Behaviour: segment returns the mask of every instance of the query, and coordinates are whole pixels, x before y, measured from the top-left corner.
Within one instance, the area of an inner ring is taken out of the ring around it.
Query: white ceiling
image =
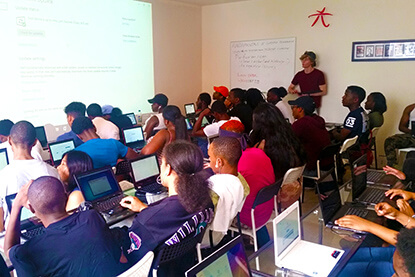
[[[200,6],[211,5],[227,3],[243,1],[247,1],[245,0],[175,0],[173,1],[179,2],[191,4]]]

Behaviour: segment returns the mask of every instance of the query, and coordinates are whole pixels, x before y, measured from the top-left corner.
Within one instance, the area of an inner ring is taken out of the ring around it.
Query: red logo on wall
[[[317,22],[321,17],[321,19],[322,23],[325,28],[326,26],[326,28],[330,26],[330,24],[326,24],[324,20],[324,16],[332,16],[332,14],[330,13],[325,12],[326,7],[324,7],[321,11],[317,10],[316,9],[317,13],[309,15],[308,18],[312,17],[316,17],[315,21],[312,23],[311,27],[313,27]]]

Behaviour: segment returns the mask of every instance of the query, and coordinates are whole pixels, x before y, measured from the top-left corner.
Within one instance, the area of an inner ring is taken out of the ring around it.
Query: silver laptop
[[[336,265],[344,253],[344,250],[334,248],[306,241],[302,240],[299,204],[297,200],[296,202],[280,214],[273,220],[274,238],[275,266],[301,272],[310,276],[328,276],[332,270]]]

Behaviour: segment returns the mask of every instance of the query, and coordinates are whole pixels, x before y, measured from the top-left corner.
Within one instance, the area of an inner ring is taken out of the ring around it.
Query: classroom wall
[[[301,70],[301,62],[297,59],[306,50],[313,50],[318,56],[317,68],[325,72],[328,86],[328,95],[323,97],[321,115],[328,121],[342,122],[349,111],[341,105],[341,98],[347,85],[356,84],[365,88],[367,92],[380,91],[387,97],[388,109],[385,115],[385,123],[379,132],[377,141],[379,150],[383,154],[383,142],[386,137],[398,132],[398,123],[404,107],[415,102],[414,93],[409,85],[412,80],[415,61],[383,62],[351,62],[352,41],[361,41],[403,39],[414,38],[414,19],[412,12],[415,8],[415,1],[409,0],[390,1],[386,0],[352,0],[346,1],[298,0],[294,1],[278,0],[254,0],[233,3],[207,6],[202,7],[202,90],[211,91],[212,85],[230,85],[230,41],[292,37],[296,37],[297,41],[296,53],[297,57],[296,71]],[[325,22],[331,25],[325,29],[320,21],[312,28],[313,19],[307,17],[324,7],[334,16],[325,16]],[[276,84],[287,88],[289,84]]]

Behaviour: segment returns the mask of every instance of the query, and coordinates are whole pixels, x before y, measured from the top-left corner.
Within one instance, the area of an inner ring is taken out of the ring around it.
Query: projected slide
[[[81,101],[87,105],[94,102],[102,105],[109,104],[120,107],[124,112],[150,111],[150,106],[146,100],[153,97],[154,89],[152,26],[152,17],[151,4],[131,0],[0,0],[0,40],[2,45],[0,49],[0,119],[9,118],[15,121],[25,119],[31,121],[34,125],[55,124],[66,124],[66,118],[63,109],[70,101]]]

